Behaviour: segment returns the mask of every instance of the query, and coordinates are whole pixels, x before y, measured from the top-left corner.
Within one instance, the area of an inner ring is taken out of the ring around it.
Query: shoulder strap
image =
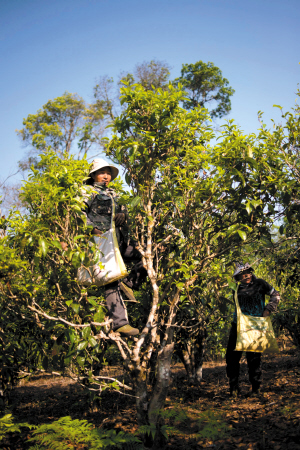
[[[113,230],[114,233],[115,231],[115,224],[114,220],[115,214],[115,204],[114,199],[112,195],[108,194],[111,199],[112,203],[112,210],[111,223],[111,227]]]

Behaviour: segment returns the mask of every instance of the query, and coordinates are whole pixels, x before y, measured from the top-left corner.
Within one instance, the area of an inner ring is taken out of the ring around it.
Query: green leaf
[[[73,344],[77,339],[77,335],[76,331],[72,328],[70,329],[69,330],[69,338],[71,343]]]
[[[239,170],[235,169],[234,168],[233,173],[237,174],[240,179],[241,179],[243,187],[244,185],[245,187],[246,181],[245,183],[245,179],[243,175]]]
[[[246,209],[249,215],[250,215],[250,214],[252,210],[252,208],[249,200],[246,205]]]
[[[85,349],[88,345],[88,341],[82,341],[82,343],[81,341],[77,347],[77,351],[81,351]]]
[[[99,311],[94,315],[93,320],[94,322],[101,323],[104,321],[105,316],[105,312],[106,311],[103,310]]]
[[[38,240],[39,246],[40,254],[44,256],[46,256],[48,251],[48,244],[43,238],[39,238],[39,242]]]
[[[86,238],[86,235],[78,235],[74,237],[74,241],[78,240],[79,239]]]
[[[247,234],[243,231],[239,230],[237,231],[242,240],[245,241],[247,238]]]
[[[271,239],[267,236],[263,236],[261,237],[261,241],[262,241],[266,244],[264,245],[271,246],[273,245]]]
[[[52,245],[55,247],[60,249],[60,250],[62,249],[60,241],[56,240],[52,240],[51,242],[51,246]]]
[[[228,282],[228,286],[233,290],[236,291],[237,287],[237,284],[233,282]]]
[[[65,366],[67,366],[71,363],[72,359],[72,355],[64,358],[64,362]]]
[[[92,336],[89,337],[89,342],[92,347],[96,347],[97,345],[98,344],[96,339]]]
[[[133,209],[135,207],[140,203],[141,199],[138,195],[137,197],[136,197],[131,201],[130,205]]]
[[[254,207],[255,209],[261,204],[261,200],[252,200],[251,203]]]
[[[84,329],[83,327],[82,335],[83,339],[87,339],[90,336],[91,332],[91,328],[89,327],[85,327]]]
[[[80,310],[80,305],[76,303],[74,303],[71,305],[73,310],[75,314],[78,314]]]
[[[78,364],[81,366],[83,366],[85,362],[85,358],[80,356],[78,356],[77,359]]]
[[[88,297],[87,299],[90,304],[96,307],[98,306],[98,302],[93,299],[97,297]]]

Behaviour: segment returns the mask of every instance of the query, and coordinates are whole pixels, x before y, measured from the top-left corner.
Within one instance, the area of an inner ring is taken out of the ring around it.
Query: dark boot
[[[131,325],[127,324],[113,331],[117,332],[115,333],[120,333],[121,335],[125,337],[136,336],[139,334],[139,330],[130,326]]]
[[[252,389],[251,396],[259,396],[261,392],[260,389],[260,384],[262,383],[258,382],[253,382],[252,385]]]
[[[234,398],[238,398],[236,397],[240,396],[240,390],[238,382],[238,379],[232,379],[234,380],[230,380],[230,396]]]

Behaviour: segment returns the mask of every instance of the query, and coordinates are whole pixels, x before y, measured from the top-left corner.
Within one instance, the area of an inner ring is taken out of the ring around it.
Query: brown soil
[[[189,386],[186,380],[185,371],[181,365],[174,365],[172,372],[172,379],[166,403],[166,411],[186,412],[186,419],[178,417],[179,423],[166,419],[166,425],[175,425],[176,430],[170,435],[166,449],[194,449],[211,448],[217,450],[237,449],[254,450],[300,450],[300,355],[295,350],[282,353],[279,357],[263,357],[263,378],[262,393],[260,397],[250,397],[246,394],[250,391],[245,361],[241,366],[241,381],[242,395],[236,401],[229,397],[224,363],[206,363],[203,370],[203,382],[198,386]],[[89,399],[83,388],[65,379],[44,377],[14,388],[11,396],[12,406],[11,410],[16,422],[26,421],[33,424],[49,423],[63,416],[70,416],[74,419],[86,419],[99,427],[121,429],[129,433],[137,431],[137,425],[134,398],[114,392],[104,392],[97,406],[87,407]],[[18,450],[28,448],[25,435],[10,435],[2,444],[4,450]],[[213,439],[201,432],[205,423],[200,426],[199,421],[203,415],[208,414],[207,425],[213,429],[214,435]],[[217,431],[220,424],[227,429],[223,435]]]

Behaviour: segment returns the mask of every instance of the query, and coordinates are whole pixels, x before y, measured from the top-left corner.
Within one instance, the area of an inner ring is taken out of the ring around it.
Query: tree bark
[[[158,412],[163,408],[167,394],[167,390],[168,390],[171,372],[170,368],[171,366],[171,360],[174,349],[174,343],[167,344],[167,345],[159,351],[157,365],[157,372],[156,383],[152,393],[148,414],[150,424],[156,424],[158,419]]]
[[[201,333],[199,334],[194,342],[181,342],[179,347],[176,351],[176,353],[184,365],[186,371],[189,384],[197,384],[201,382],[202,378],[202,373],[206,341],[206,336]]]

